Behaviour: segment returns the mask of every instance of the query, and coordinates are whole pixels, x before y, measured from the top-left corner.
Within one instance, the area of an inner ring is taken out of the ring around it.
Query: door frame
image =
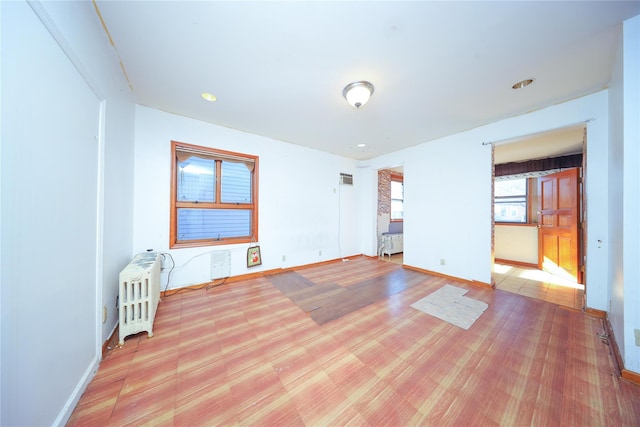
[[[579,184],[578,205],[578,210],[579,220],[581,225],[578,230],[578,250],[581,263],[580,267],[581,279],[579,283],[583,285],[584,289],[582,305],[584,309],[586,303],[587,287],[586,273],[587,269],[587,223],[588,219],[587,212],[586,187],[587,179],[587,122],[582,122],[564,127],[583,125],[582,152],[582,163]],[[494,211],[495,189],[495,150],[496,144],[495,142],[491,143],[492,152],[491,157],[491,239],[491,265],[493,270],[495,263],[495,228]],[[494,289],[496,284],[492,274],[491,284]],[[522,137],[518,137],[517,140],[522,140]],[[508,138],[501,141],[506,141],[512,138]],[[537,132],[530,135],[534,135],[540,132]],[[552,131],[555,129],[550,129],[547,131]],[[557,130],[563,129],[559,127]]]

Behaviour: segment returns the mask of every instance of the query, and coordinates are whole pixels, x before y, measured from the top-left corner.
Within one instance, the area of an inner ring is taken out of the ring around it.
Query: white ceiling
[[[501,2],[361,1],[302,2],[268,1],[249,2],[239,1],[95,1],[139,104],[211,123],[362,160],[596,92],[608,86],[622,21],[640,13],[640,1]],[[376,88],[369,103],[357,111],[341,97],[344,86],[355,80],[369,80]],[[526,78],[535,78],[533,85],[513,91],[511,85]],[[199,97],[205,91],[213,93],[219,99],[212,104]]]

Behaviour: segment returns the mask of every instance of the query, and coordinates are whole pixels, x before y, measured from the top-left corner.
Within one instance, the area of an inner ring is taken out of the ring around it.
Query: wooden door
[[[580,225],[579,194],[579,167],[538,178],[538,234],[539,248],[538,267],[544,270],[577,282],[581,282],[580,243],[579,229]]]

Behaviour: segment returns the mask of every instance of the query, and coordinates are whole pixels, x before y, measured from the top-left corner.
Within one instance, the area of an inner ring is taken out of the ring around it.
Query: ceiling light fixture
[[[203,99],[204,99],[210,102],[215,102],[217,98],[212,94],[207,92],[203,92],[201,95]]]
[[[526,79],[517,83],[512,86],[512,89],[521,89],[533,83],[534,79]]]
[[[343,95],[349,104],[358,109],[365,105],[374,91],[374,87],[371,83],[364,81],[359,81],[348,84],[343,90]]]

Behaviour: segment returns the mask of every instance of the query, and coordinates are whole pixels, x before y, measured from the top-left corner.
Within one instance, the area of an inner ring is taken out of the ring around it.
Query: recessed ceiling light
[[[533,83],[534,79],[526,79],[517,83],[512,86],[513,89],[520,89],[525,87]]]
[[[361,148],[366,147],[366,144],[362,143],[358,144],[357,143],[357,147]]]
[[[217,98],[212,94],[207,92],[203,92],[201,95],[203,99],[204,99],[211,102],[215,102]]]

